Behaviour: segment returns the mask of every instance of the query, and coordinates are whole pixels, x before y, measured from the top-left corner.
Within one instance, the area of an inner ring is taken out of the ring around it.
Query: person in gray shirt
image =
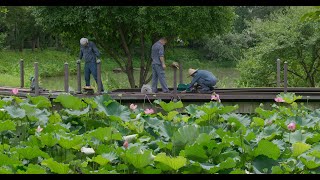
[[[190,68],[188,72],[189,72],[189,76],[193,77],[193,78],[191,82],[187,88],[187,90],[190,90],[195,84],[196,82],[200,87],[199,92],[202,93],[211,93],[211,92],[216,84],[217,83],[217,79],[212,73],[212,72],[205,70],[194,69]]]
[[[80,61],[83,57],[85,62],[84,71],[86,87],[90,87],[90,74],[92,74],[97,84],[98,84],[97,77],[97,61],[101,61],[99,60],[100,56],[100,53],[96,46],[94,42],[90,41],[89,42],[87,38],[81,38],[80,41],[80,52],[79,57]],[[102,83],[101,81],[101,91],[104,92],[104,89]]]
[[[165,71],[164,71],[166,67],[164,56],[164,46],[167,42],[167,38],[163,37],[155,43],[153,44],[152,49],[151,55],[152,61],[152,91],[153,93],[157,93],[158,91],[157,84],[158,86],[158,79],[162,88],[162,92],[167,93],[169,93],[170,92],[167,85],[165,75]]]

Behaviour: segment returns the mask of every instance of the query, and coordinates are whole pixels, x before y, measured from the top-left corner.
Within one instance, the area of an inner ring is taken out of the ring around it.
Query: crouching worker
[[[212,72],[205,70],[194,69],[190,68],[188,72],[190,77],[194,77],[193,78],[191,82],[187,88],[186,92],[191,90],[190,89],[196,84],[198,85],[196,86],[200,86],[200,89],[198,89],[200,93],[211,93],[211,92],[214,88],[217,82],[217,78],[212,74]]]

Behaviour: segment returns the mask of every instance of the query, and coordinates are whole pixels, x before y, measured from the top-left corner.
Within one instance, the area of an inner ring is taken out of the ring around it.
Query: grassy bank
[[[72,88],[76,88],[76,81],[75,77],[76,73],[76,60],[78,59],[77,55],[71,55],[65,52],[51,50],[37,51],[33,52],[30,50],[24,50],[23,52],[5,51],[0,51],[0,71],[1,75],[0,82],[0,86],[20,86],[20,68],[19,63],[20,59],[24,59],[25,73],[25,87],[29,87],[30,83],[29,78],[34,75],[34,62],[38,62],[40,81],[40,86],[50,89],[63,89],[64,63],[68,63],[70,75],[70,85]],[[225,68],[225,65],[219,64],[204,60],[203,55],[197,50],[182,48],[177,48],[173,49],[168,49],[166,53],[167,66],[174,61],[179,61],[182,63],[183,71],[183,83],[189,83],[191,79],[187,77],[187,72],[188,68],[197,68],[211,70],[220,80],[218,86],[221,87],[232,87],[236,86],[234,81],[238,74],[237,70],[234,68]],[[109,89],[130,88],[126,73],[115,73],[111,70],[118,68],[117,64],[112,60],[102,56],[102,76],[103,84]],[[167,68],[166,72],[167,82],[170,88],[173,84],[173,72],[171,68]],[[138,69],[140,60],[137,57],[134,61],[134,67]],[[134,74],[135,79],[138,85],[139,77],[139,72],[137,69]],[[91,84],[95,87],[95,82]],[[83,62],[82,64],[82,70],[83,68]]]

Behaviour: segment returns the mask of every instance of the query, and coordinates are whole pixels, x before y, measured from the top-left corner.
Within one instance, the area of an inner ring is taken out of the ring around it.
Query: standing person
[[[166,80],[165,77],[165,71],[164,71],[166,67],[165,63],[164,54],[164,46],[167,42],[167,38],[163,37],[155,43],[153,44],[152,49],[151,55],[152,61],[152,92],[157,94],[158,90],[157,88],[158,82],[159,79],[162,88],[162,92],[167,93],[169,93],[170,92],[167,86]]]
[[[84,71],[85,75],[84,73],[85,78],[86,88],[89,88],[90,86],[90,74],[92,74],[97,84],[98,84],[97,77],[97,66],[96,62],[100,61],[100,53],[93,41],[88,41],[88,39],[86,38],[81,38],[80,41],[80,53],[79,57],[80,61],[83,57],[85,61]],[[102,81],[101,82],[101,91],[104,92]]]
[[[190,90],[195,84],[196,83],[200,86],[200,90],[199,88],[200,93],[211,93],[211,92],[216,84],[217,83],[217,79],[212,73],[212,72],[206,70],[202,70],[189,68],[188,72],[189,74],[189,76],[193,77],[192,81],[191,82],[187,88],[187,90]]]

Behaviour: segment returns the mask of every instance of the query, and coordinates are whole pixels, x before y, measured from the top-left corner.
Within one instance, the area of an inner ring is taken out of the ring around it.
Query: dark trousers
[[[157,90],[158,81],[159,79],[162,89],[163,92],[169,92],[169,90],[167,86],[165,76],[165,72],[162,66],[163,65],[157,64],[152,64],[152,91],[153,93],[157,93],[158,89]]]
[[[213,86],[217,85],[216,84],[216,81],[207,81],[203,79],[200,78],[197,83],[199,86],[200,84],[201,89],[200,90],[201,93],[206,93],[211,91]]]
[[[95,62],[88,62],[90,63],[85,63],[84,70],[85,76],[85,80],[86,86],[90,86],[90,74],[92,74],[98,86],[97,75],[97,66]],[[101,90],[104,91],[104,86],[103,88],[102,80],[101,82]]]

